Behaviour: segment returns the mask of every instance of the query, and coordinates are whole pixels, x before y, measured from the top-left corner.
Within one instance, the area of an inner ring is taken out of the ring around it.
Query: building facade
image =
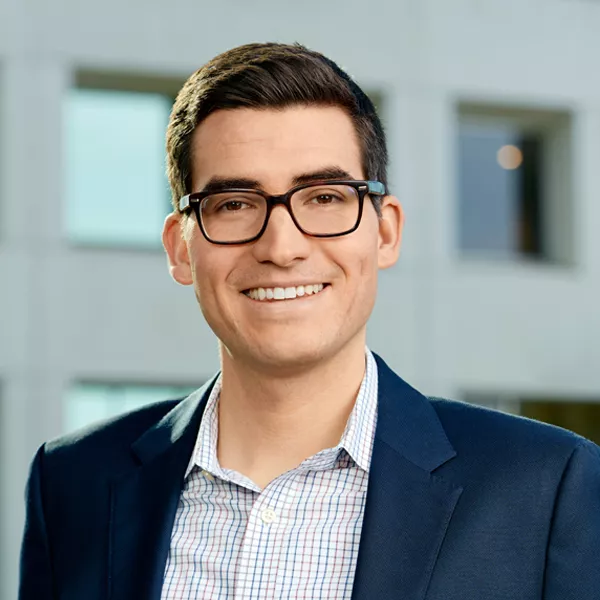
[[[426,393],[473,401],[561,423],[600,438],[600,137],[600,3],[590,0],[376,0],[368,5],[355,0],[291,3],[231,0],[220,2],[109,0],[99,3],[0,0],[0,525],[0,598],[16,596],[18,552],[24,517],[23,492],[29,463],[37,447],[45,440],[97,418],[153,400],[177,396],[205,381],[218,367],[217,343],[198,310],[192,291],[171,282],[158,235],[169,201],[164,179],[163,135],[171,100],[185,78],[208,59],[229,47],[252,41],[297,41],[331,56],[371,94],[380,107],[391,147],[390,190],[402,200],[407,218],[400,264],[381,275],[380,296],[369,329],[369,345],[408,381]]]

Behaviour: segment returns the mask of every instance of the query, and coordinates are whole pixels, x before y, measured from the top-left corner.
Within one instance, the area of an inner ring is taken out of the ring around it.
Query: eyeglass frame
[[[273,208],[280,204],[285,206],[293,222],[298,230],[305,235],[318,238],[331,238],[344,236],[356,231],[360,224],[363,212],[364,199],[367,194],[383,197],[387,195],[384,184],[378,181],[370,180],[323,180],[306,183],[293,187],[285,193],[280,195],[271,195],[261,190],[241,188],[230,188],[216,191],[212,190],[187,194],[180,199],[178,205],[180,212],[184,213],[188,211],[193,210],[200,229],[203,235],[208,242],[219,245],[238,245],[250,243],[259,239],[265,233]],[[359,208],[356,222],[353,227],[340,233],[328,234],[316,234],[305,231],[298,223],[291,207],[291,198],[293,194],[303,189],[320,185],[346,185],[355,189],[358,194]],[[203,200],[209,196],[228,192],[257,194],[263,197],[267,204],[264,222],[256,236],[238,241],[217,241],[210,238],[204,228],[200,214],[200,207]]]

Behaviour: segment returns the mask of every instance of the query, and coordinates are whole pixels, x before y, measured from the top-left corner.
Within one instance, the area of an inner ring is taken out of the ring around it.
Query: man
[[[167,134],[168,170],[176,210],[166,220],[163,237],[173,279],[193,288],[203,314],[220,341],[221,373],[184,401],[159,403],[42,446],[34,459],[27,492],[27,518],[22,551],[21,600],[153,600],[295,598],[433,600],[587,600],[600,598],[600,448],[564,430],[460,403],[426,398],[407,384],[365,347],[365,327],[375,301],[378,270],[392,266],[398,257],[403,221],[402,207],[386,188],[386,139],[370,99],[332,61],[299,45],[252,44],[221,54],[191,76],[176,99]]]

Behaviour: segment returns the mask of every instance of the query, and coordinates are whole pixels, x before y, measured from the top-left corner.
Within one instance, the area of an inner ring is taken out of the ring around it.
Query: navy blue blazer
[[[600,447],[565,430],[459,402],[426,398],[403,381],[376,356],[379,374],[379,410],[364,520],[352,599],[362,600],[600,600]],[[20,600],[160,600],[162,582],[178,500],[212,381],[185,400],[159,403],[41,446],[33,462],[26,495],[27,513],[22,549]]]

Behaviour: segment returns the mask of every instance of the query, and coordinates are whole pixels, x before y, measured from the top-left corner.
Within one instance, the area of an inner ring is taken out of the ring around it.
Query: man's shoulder
[[[506,413],[493,409],[465,402],[435,397],[428,397],[450,441],[459,455],[474,454],[493,456],[501,456],[506,460],[539,462],[553,459],[566,459],[580,446],[596,447],[593,443],[581,436],[563,428],[521,416]]]

